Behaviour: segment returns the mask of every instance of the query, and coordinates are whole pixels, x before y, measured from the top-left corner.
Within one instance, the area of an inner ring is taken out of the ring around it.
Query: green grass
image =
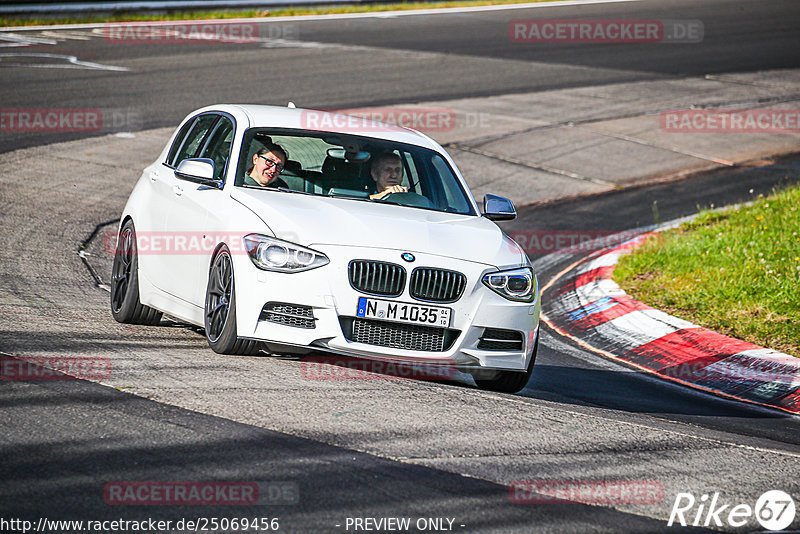
[[[614,279],[633,297],[674,315],[719,332],[800,357],[800,187],[795,186],[764,198],[760,197],[751,205],[723,211],[704,211],[695,219],[680,228],[656,234],[631,255],[623,257],[614,272]]]
[[[334,5],[322,7],[288,7],[271,10],[230,10],[173,12],[154,14],[131,12],[125,12],[108,15],[91,15],[43,17],[30,18],[26,17],[0,17],[0,27],[67,24],[144,21],[170,21],[247,18],[266,18],[271,17],[375,12],[422,9],[499,5],[535,2],[547,2],[556,0],[460,0],[456,1],[424,2],[410,2],[367,4]]]

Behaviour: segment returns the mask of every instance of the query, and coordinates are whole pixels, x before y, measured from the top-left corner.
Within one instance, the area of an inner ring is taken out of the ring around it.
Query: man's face
[[[268,151],[263,154],[258,154],[253,156],[253,170],[250,175],[261,185],[268,185],[283,169],[286,160],[280,152],[276,153]]]
[[[371,175],[377,186],[377,191],[380,192],[393,185],[400,185],[403,177],[403,168],[399,158],[383,158],[374,164],[371,170]]]

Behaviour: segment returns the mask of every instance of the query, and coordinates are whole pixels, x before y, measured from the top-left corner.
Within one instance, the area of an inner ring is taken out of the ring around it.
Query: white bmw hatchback
[[[450,156],[431,138],[413,130],[320,111],[252,105],[219,105],[194,111],[180,125],[155,162],[144,170],[122,213],[112,275],[111,310],[117,322],[157,324],[164,313],[204,328],[210,348],[220,353],[327,351],[354,357],[450,366],[473,374],[479,387],[508,392],[520,391],[528,382],[536,355],[540,306],[537,278],[524,252],[492,222],[516,216],[512,203],[501,197],[486,195],[482,214]],[[395,165],[390,188],[383,191],[378,165],[387,161]]]

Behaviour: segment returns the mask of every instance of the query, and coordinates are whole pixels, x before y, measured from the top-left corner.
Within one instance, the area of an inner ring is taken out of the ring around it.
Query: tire
[[[205,301],[204,320],[206,337],[209,345],[214,352],[222,354],[234,354],[239,355],[259,353],[261,342],[237,338],[237,332],[233,266],[230,251],[224,245],[215,256],[209,274]]]
[[[495,371],[493,378],[480,378],[473,376],[474,380],[479,388],[484,390],[507,393],[516,393],[525,388],[531,376],[538,349],[539,339],[539,330],[537,329],[536,339],[529,364],[525,372],[513,371]],[[478,371],[476,374],[482,372]]]
[[[129,219],[120,230],[116,247],[112,269],[110,304],[113,317],[117,321],[121,323],[147,325],[159,325],[163,312],[142,304],[139,299],[138,272],[138,257],[136,243],[136,235],[133,222]]]

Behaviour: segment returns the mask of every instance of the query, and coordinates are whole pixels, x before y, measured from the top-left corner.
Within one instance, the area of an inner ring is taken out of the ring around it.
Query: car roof
[[[417,145],[441,151],[441,147],[426,135],[409,128],[383,123],[358,116],[321,110],[250,104],[226,104],[206,107],[195,112],[221,111],[230,113],[236,116],[245,115],[249,123],[248,128],[260,127],[285,128],[336,133],[347,133],[367,137]]]

